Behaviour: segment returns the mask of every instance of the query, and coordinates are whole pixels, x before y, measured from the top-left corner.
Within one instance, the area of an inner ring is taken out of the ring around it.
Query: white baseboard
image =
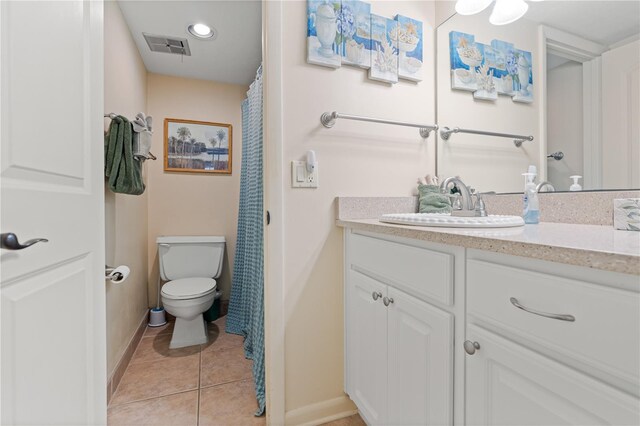
[[[285,412],[285,425],[317,426],[329,422],[353,415],[359,413],[353,402],[345,394],[343,396],[336,398],[305,406],[289,411]]]

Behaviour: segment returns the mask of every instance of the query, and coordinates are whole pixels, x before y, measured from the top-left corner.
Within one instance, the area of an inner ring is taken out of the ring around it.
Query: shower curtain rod
[[[400,121],[366,117],[341,113],[334,111],[332,112],[326,112],[322,114],[320,120],[323,126],[327,128],[332,128],[338,118],[360,121],[395,125],[409,127],[414,127],[419,129],[420,136],[423,138],[428,138],[430,132],[438,130],[438,125],[428,125],[406,122]]]
[[[445,127],[440,130],[440,135],[443,140],[448,141],[452,133],[465,133],[479,135],[493,136],[507,138],[513,138],[516,147],[521,147],[524,141],[533,141],[534,137],[530,135],[528,136],[519,135],[511,134],[499,133],[487,131],[464,129],[456,127],[457,128],[450,129],[447,127]]]

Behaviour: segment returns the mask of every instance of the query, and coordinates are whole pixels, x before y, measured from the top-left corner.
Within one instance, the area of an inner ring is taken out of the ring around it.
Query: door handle
[[[382,297],[382,293],[380,292],[374,292],[376,291],[372,292],[372,297],[375,302],[376,300],[377,302],[378,298]]]
[[[21,250],[29,247],[39,242],[48,242],[48,239],[42,238],[37,238],[29,240],[22,244],[18,241],[18,237],[13,233],[2,233],[0,236],[0,248],[8,250]]]
[[[394,299],[392,298],[384,297],[383,299],[383,303],[385,306],[389,306],[389,305],[394,303]]]

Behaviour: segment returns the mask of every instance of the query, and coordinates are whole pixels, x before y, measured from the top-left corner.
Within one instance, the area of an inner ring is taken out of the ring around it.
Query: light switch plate
[[[316,162],[315,170],[311,173],[308,172],[306,167],[307,163],[304,161],[291,161],[291,172],[292,188],[318,188],[318,167]]]

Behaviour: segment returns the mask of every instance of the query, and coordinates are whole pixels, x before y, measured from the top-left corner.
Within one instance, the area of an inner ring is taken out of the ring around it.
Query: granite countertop
[[[640,275],[640,233],[615,230],[610,226],[541,222],[540,224],[514,228],[470,229],[425,227],[382,223],[375,219],[337,219],[337,226],[395,236],[482,250],[609,271],[636,275]]]

